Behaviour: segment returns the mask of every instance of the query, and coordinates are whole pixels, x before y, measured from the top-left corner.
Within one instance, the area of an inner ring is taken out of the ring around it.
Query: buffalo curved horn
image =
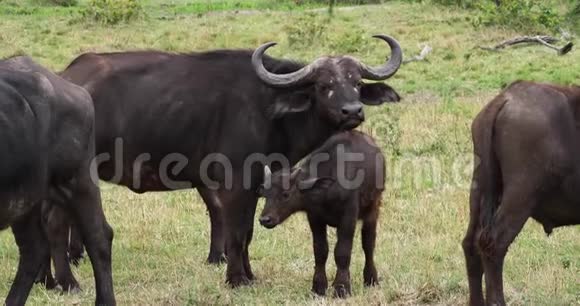
[[[268,189],[271,185],[271,178],[272,174],[271,170],[268,165],[265,165],[264,168],[264,179],[263,177],[264,183],[264,187],[265,185]]]
[[[292,170],[290,177],[292,178],[296,178],[296,177],[300,172],[301,174],[302,168],[300,166]]]
[[[252,56],[252,65],[258,76],[262,81],[272,86],[283,87],[289,87],[303,84],[309,81],[311,76],[316,69],[315,69],[318,65],[318,60],[313,63],[306,66],[297,71],[285,74],[277,74],[269,72],[264,66],[263,61],[263,56],[267,49],[278,44],[274,42],[270,42],[265,44],[264,44],[255,50]]]
[[[360,62],[361,70],[361,75],[363,79],[374,80],[383,80],[387,79],[395,74],[401,66],[403,57],[403,53],[399,43],[393,38],[387,35],[380,34],[378,35],[373,35],[374,38],[378,38],[385,41],[389,46],[391,50],[391,56],[388,62],[382,66],[376,67],[370,67]]]

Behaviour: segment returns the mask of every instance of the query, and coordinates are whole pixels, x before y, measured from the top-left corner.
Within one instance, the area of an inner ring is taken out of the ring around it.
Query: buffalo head
[[[363,79],[378,81],[387,79],[396,73],[402,62],[402,51],[398,41],[386,35],[375,35],[374,37],[384,40],[390,46],[392,54],[387,63],[378,67],[370,67],[351,56],[322,57],[297,71],[285,74],[276,74],[268,71],[263,65],[263,56],[266,50],[276,44],[272,42],[264,44],[254,51],[252,58],[252,64],[259,78],[267,84],[273,87],[293,89],[300,93],[300,98],[296,99],[276,101],[273,112],[274,116],[280,116],[290,113],[302,112],[313,108],[318,114],[335,126],[341,129],[351,129],[357,127],[364,119],[363,104],[372,105],[378,105],[384,102],[396,102],[401,99],[394,89],[383,83],[363,83]]]
[[[272,173],[267,165],[264,170],[264,180],[268,186],[262,185],[258,191],[259,195],[265,198],[265,205],[259,220],[262,226],[271,229],[285,221],[291,215],[299,211],[306,211],[310,207],[318,205],[321,201],[325,199],[330,187],[334,185],[335,179],[328,177],[311,177],[307,174],[299,167],[290,172],[289,170],[285,169]]]

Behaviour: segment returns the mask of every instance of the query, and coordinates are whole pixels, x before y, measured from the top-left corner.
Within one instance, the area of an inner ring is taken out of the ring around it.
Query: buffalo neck
[[[336,128],[322,120],[317,114],[312,111],[291,115],[283,119],[282,128],[286,141],[284,154],[289,160],[291,165],[295,164],[301,159],[321,145],[337,131]]]

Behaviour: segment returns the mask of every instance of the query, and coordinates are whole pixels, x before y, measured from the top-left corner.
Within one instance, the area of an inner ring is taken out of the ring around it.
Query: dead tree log
[[[493,47],[480,46],[481,49],[489,51],[499,51],[509,46],[520,44],[539,44],[549,48],[557,51],[559,55],[564,55],[568,53],[572,50],[574,44],[571,42],[569,42],[562,47],[558,47],[553,44],[559,41],[557,38],[549,36],[522,36],[507,40],[500,43]]]
[[[411,62],[420,61],[426,60],[427,55],[432,51],[432,47],[428,46],[430,45],[425,45],[421,51],[420,54],[407,59],[403,60],[403,64],[406,64]]]

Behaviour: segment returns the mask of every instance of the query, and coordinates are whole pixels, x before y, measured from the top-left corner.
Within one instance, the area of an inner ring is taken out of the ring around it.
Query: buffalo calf
[[[580,177],[580,87],[561,87],[553,85],[522,81],[518,81],[509,86],[480,112],[472,124],[474,151],[476,157],[470,197],[470,222],[463,242],[470,293],[470,305],[505,305],[502,274],[505,257],[509,247],[530,217],[542,224],[546,233],[550,234],[555,227],[580,224],[580,197],[578,190]],[[484,302],[482,286],[482,277],[485,273],[486,299]]]
[[[351,293],[350,273],[349,268],[353,241],[357,220],[362,220],[362,244],[365,255],[364,284],[368,286],[378,284],[377,273],[373,258],[376,236],[376,228],[381,196],[384,188],[385,161],[380,149],[368,135],[355,131],[349,131],[334,135],[318,149],[309,155],[291,171],[283,169],[272,174],[267,166],[265,170],[265,182],[258,192],[267,199],[259,221],[265,228],[273,228],[298,211],[305,211],[312,232],[315,261],[315,272],[313,280],[312,292],[324,296],[328,285],[325,268],[328,255],[327,226],[336,227],[338,240],[334,252],[337,270],[333,286],[335,291],[335,296],[345,297]]]

